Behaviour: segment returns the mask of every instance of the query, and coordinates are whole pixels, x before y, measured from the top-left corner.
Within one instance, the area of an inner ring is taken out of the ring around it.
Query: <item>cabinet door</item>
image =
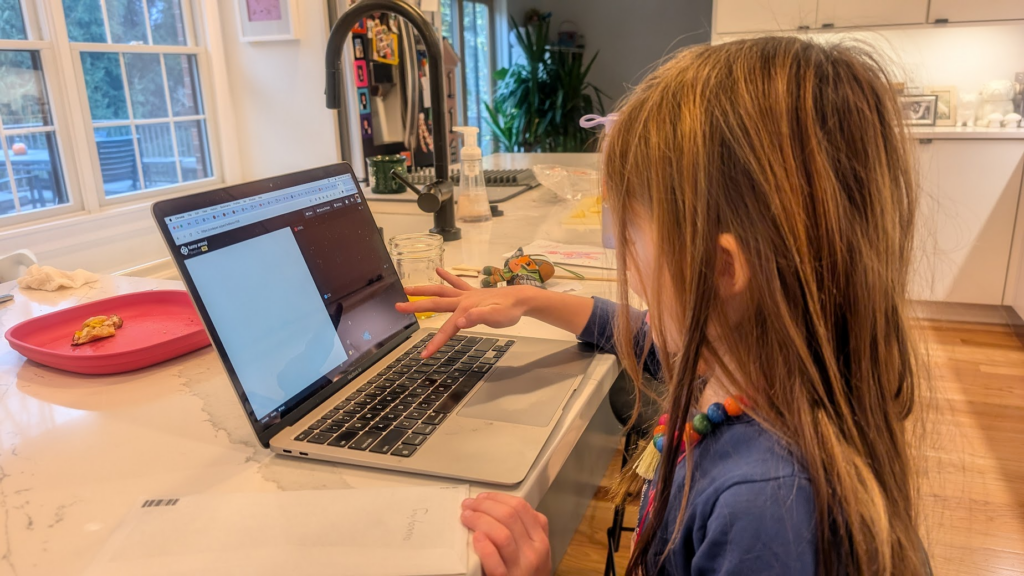
[[[716,0],[714,4],[715,10],[715,28],[717,33],[758,32],[790,30],[812,26],[815,20],[816,0]]]
[[[934,298],[941,301],[997,305],[1001,304],[1007,273],[1018,199],[1024,170],[1024,140],[935,140],[932,146],[930,176],[937,185],[935,223],[935,259],[933,267],[932,293]]]
[[[848,27],[901,24],[922,24],[926,22],[928,7],[928,0],[820,0],[818,4],[816,27]]]
[[[910,265],[909,297],[916,300],[936,300],[933,290],[936,245],[935,238],[936,223],[935,221],[938,187],[935,177],[933,146],[932,140],[916,141],[918,176],[918,206],[915,225],[914,248]]]
[[[931,0],[928,18],[929,23],[944,19],[950,22],[997,20],[1024,19],[1024,0]]]

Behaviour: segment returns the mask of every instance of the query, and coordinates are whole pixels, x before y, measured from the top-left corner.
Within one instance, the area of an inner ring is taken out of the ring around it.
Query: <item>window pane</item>
[[[50,112],[45,90],[39,54],[35,52],[25,51],[0,51],[0,118],[7,130],[19,128],[51,125]]]
[[[480,147],[486,153],[491,150],[491,137],[489,129],[484,121],[486,113],[482,103],[491,101],[490,90],[490,45],[489,10],[485,4],[467,1],[463,3],[464,12],[463,23],[463,36],[466,72],[466,93],[467,97],[466,124],[480,128]]]
[[[175,122],[175,131],[181,168],[182,180],[186,182],[208,178],[212,176],[205,126],[205,122],[199,120]]]
[[[88,100],[93,121],[128,120],[128,112],[119,55],[115,53],[95,53],[83,52],[81,56]]]
[[[80,42],[107,43],[106,32],[100,0],[63,0],[63,4],[70,42]]]
[[[15,213],[15,207],[13,199],[13,190],[11,181],[7,169],[6,162],[3,162],[4,158],[0,153],[0,216]]]
[[[149,0],[148,5],[153,45],[185,45],[187,40],[185,32],[180,0]]]
[[[169,123],[138,125],[136,129],[139,136],[140,154],[142,160],[144,185],[148,189],[175,184],[179,183],[177,168],[177,163]]]
[[[11,135],[6,138],[10,153],[10,160],[22,212],[32,210],[56,206],[68,203],[55,136],[54,132],[35,132],[37,133]],[[0,192],[0,212],[5,199],[4,193]],[[7,189],[7,199],[11,198],[9,185]],[[0,191],[5,188],[0,184]]]
[[[0,0],[0,39],[25,40],[27,38],[19,0]]]
[[[202,114],[201,99],[195,56],[187,55],[176,55],[166,54],[164,58],[172,111],[174,116],[189,116]]]
[[[448,39],[452,46],[457,48],[457,43],[455,42],[453,17],[454,11],[454,4],[455,0],[440,0],[440,8],[442,24],[442,36]]]
[[[134,119],[163,118],[168,117],[167,101],[163,81],[160,59],[159,54],[133,54],[127,53],[123,55]]]
[[[137,161],[135,151],[135,139],[130,126],[100,127],[94,129],[94,133],[105,195],[109,197],[135,191],[141,190]]]
[[[148,44],[144,6],[142,0],[107,0],[106,5],[108,21],[110,26],[111,43],[128,44],[135,42]]]

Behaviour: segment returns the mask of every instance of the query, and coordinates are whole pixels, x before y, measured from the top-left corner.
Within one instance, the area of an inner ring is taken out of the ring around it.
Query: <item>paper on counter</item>
[[[582,290],[583,286],[581,282],[577,281],[553,280],[550,280],[543,285],[551,292],[562,293],[573,292]]]
[[[598,268],[612,270],[616,269],[615,251],[601,247],[582,245],[573,245],[544,240],[537,240],[523,247],[524,253],[529,254],[542,254],[548,257],[553,263],[570,267],[577,266]],[[512,255],[512,250],[502,256],[506,258]]]
[[[219,494],[209,494],[140,502],[115,531],[86,574],[90,576],[167,576],[183,574],[244,574],[248,576],[289,574],[392,575],[445,575],[466,573],[468,532],[460,523],[461,503],[470,493],[467,485],[457,486]]]

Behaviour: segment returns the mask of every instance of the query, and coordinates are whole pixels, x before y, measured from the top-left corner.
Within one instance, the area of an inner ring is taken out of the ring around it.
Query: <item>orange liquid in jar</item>
[[[419,313],[415,313],[415,316],[420,320],[422,320],[436,316],[436,312],[421,312]],[[434,297],[426,296],[407,296],[408,300],[412,302],[428,299]]]

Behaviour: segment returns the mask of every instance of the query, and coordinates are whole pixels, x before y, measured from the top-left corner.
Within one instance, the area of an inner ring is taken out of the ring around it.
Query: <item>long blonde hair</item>
[[[728,356],[734,390],[748,398],[752,416],[789,446],[808,473],[815,499],[819,573],[922,575],[927,563],[918,536],[906,422],[914,408],[919,379],[907,317],[907,288],[916,202],[914,166],[899,107],[884,66],[867,51],[844,45],[827,46],[791,37],[768,37],[693,48],[677,55],[649,75],[621,106],[615,128],[604,140],[606,200],[615,216],[622,302],[629,300],[628,268],[636,259],[633,234],[641,225],[652,231],[657,278],[645,283],[656,342],[681,341],[681,349],[662,354],[669,420],[666,438],[678,437],[698,397],[698,364],[704,361],[720,367]],[[731,325],[725,320],[714,282],[719,238],[725,232],[736,236],[750,271],[745,318]],[[653,548],[654,536],[667,517],[669,498],[657,499],[626,572],[639,575],[665,558]],[[633,350],[630,322],[624,308],[616,329],[619,350]],[[663,466],[657,480],[656,492],[667,495],[674,483],[675,467]],[[684,500],[673,532],[678,539],[690,486],[693,458],[686,458]],[[666,441],[661,462],[676,462],[684,446]],[[641,368],[633,357],[623,357],[626,370],[639,383]],[[713,343],[707,336],[711,326],[727,327]]]

